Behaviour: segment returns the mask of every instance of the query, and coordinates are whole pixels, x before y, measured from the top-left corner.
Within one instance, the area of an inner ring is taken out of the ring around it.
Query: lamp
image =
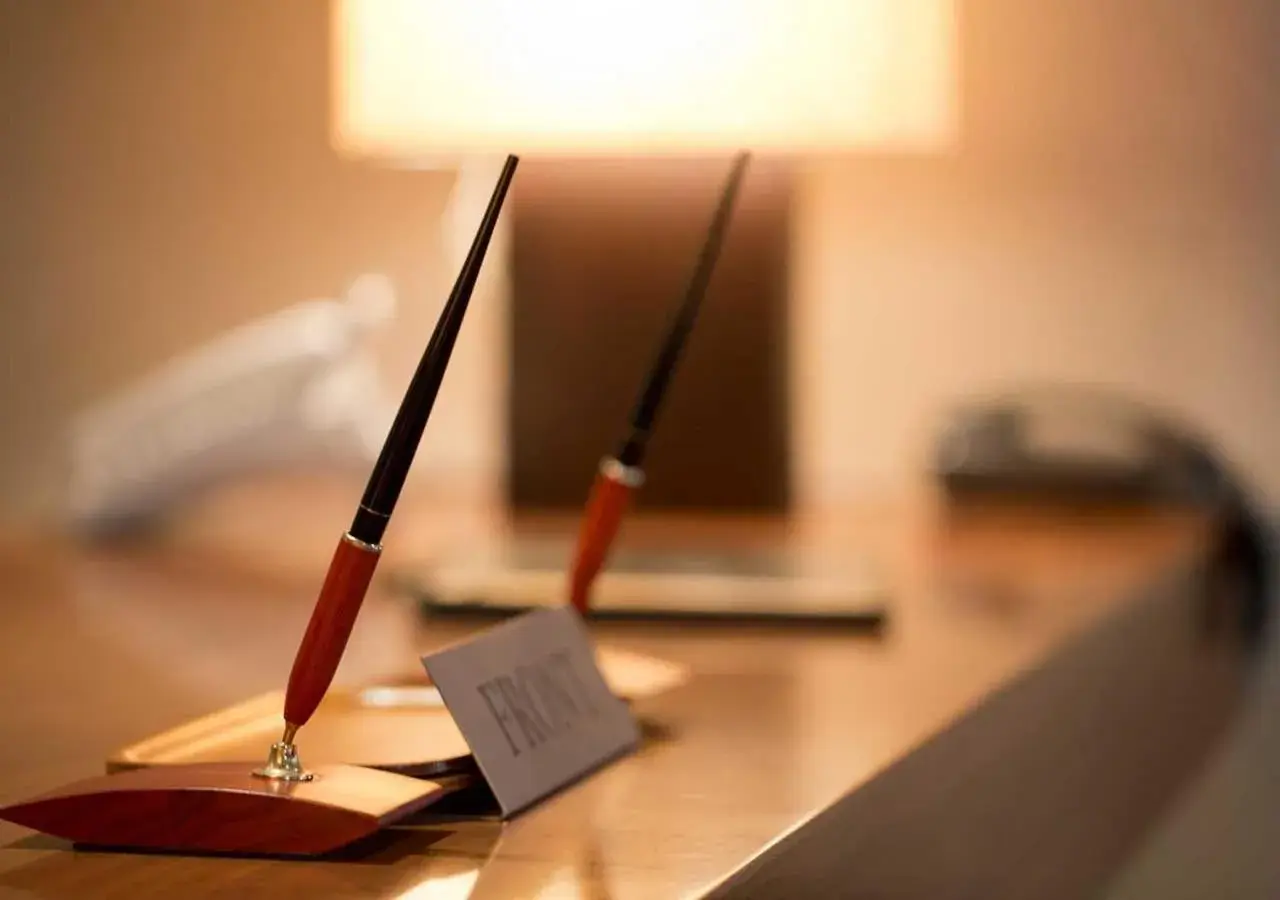
[[[849,151],[931,151],[949,144],[955,131],[952,0],[334,0],[333,143],[346,156],[460,166],[459,197],[477,160],[514,151],[526,159],[510,208],[510,372],[502,372],[501,334],[486,335],[491,383],[474,389],[492,395],[492,383],[506,381],[509,422],[473,423],[489,430],[474,446],[511,447],[509,498],[518,505],[579,506],[598,456],[621,422],[653,341],[621,338],[627,328],[657,328],[642,313],[663,310],[689,265],[710,210],[720,160],[743,148],[766,156],[747,181],[700,333],[667,416],[715,427],[716,413],[745,403],[777,407],[755,417],[757,432],[734,431],[742,458],[755,457],[756,495],[719,496],[707,474],[720,453],[673,420],[652,463],[646,501],[666,505],[785,507],[788,476],[785,393],[769,385],[786,374],[785,335],[790,198],[787,159]],[[716,332],[723,335],[722,354],[737,360],[734,382],[711,385]],[[717,307],[732,307],[739,321],[764,323],[752,333],[717,330]],[[501,316],[484,324],[500,331]],[[475,180],[493,180],[482,167]]]
[[[336,5],[336,144],[361,156],[494,153],[650,154],[734,150],[813,152],[872,146],[937,146],[949,140],[953,119],[951,79],[952,3],[944,0],[526,0],[339,0]]]

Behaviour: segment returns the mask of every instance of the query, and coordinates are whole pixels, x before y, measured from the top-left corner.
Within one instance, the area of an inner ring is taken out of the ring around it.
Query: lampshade
[[[340,150],[360,156],[395,157],[481,153],[662,154],[746,148],[762,152],[824,152],[852,148],[930,148],[947,144],[955,128],[953,0],[334,0],[334,142]]]

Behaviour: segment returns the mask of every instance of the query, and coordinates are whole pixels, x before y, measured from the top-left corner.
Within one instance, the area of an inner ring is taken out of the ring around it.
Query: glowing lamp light
[[[354,156],[393,157],[502,153],[545,154],[677,154],[742,147],[760,152],[809,153],[873,147],[934,149],[952,142],[956,116],[953,79],[954,0],[334,0],[334,144]]]

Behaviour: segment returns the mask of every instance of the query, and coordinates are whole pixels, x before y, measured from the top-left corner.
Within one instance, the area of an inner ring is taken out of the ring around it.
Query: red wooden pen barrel
[[[606,459],[592,487],[581,525],[570,583],[570,601],[579,613],[585,614],[590,605],[590,590],[607,557],[633,493],[643,482],[643,472],[637,468],[625,466],[613,459]]]
[[[337,547],[290,674],[285,701],[284,716],[286,723],[300,727],[305,725],[323,698],[334,677],[380,557],[381,548],[366,544],[345,534]]]

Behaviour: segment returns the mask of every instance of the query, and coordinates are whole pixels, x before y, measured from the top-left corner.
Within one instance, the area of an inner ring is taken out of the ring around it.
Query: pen
[[[310,776],[302,771],[294,745],[295,733],[309,721],[333,680],[381,554],[381,542],[429,418],[519,158],[508,156],[467,256],[387,436],[349,530],[340,539],[296,655],[287,686],[283,713],[285,725],[282,740],[273,746],[266,766],[255,774],[285,780],[309,780]]]
[[[665,395],[681,353],[690,333],[720,254],[737,195],[750,158],[747,152],[736,155],[690,279],[631,418],[628,433],[618,453],[603,460],[591,490],[580,529],[570,576],[570,603],[581,613],[587,612],[591,587],[606,559],[632,495],[644,482],[643,462],[658,410]]]

